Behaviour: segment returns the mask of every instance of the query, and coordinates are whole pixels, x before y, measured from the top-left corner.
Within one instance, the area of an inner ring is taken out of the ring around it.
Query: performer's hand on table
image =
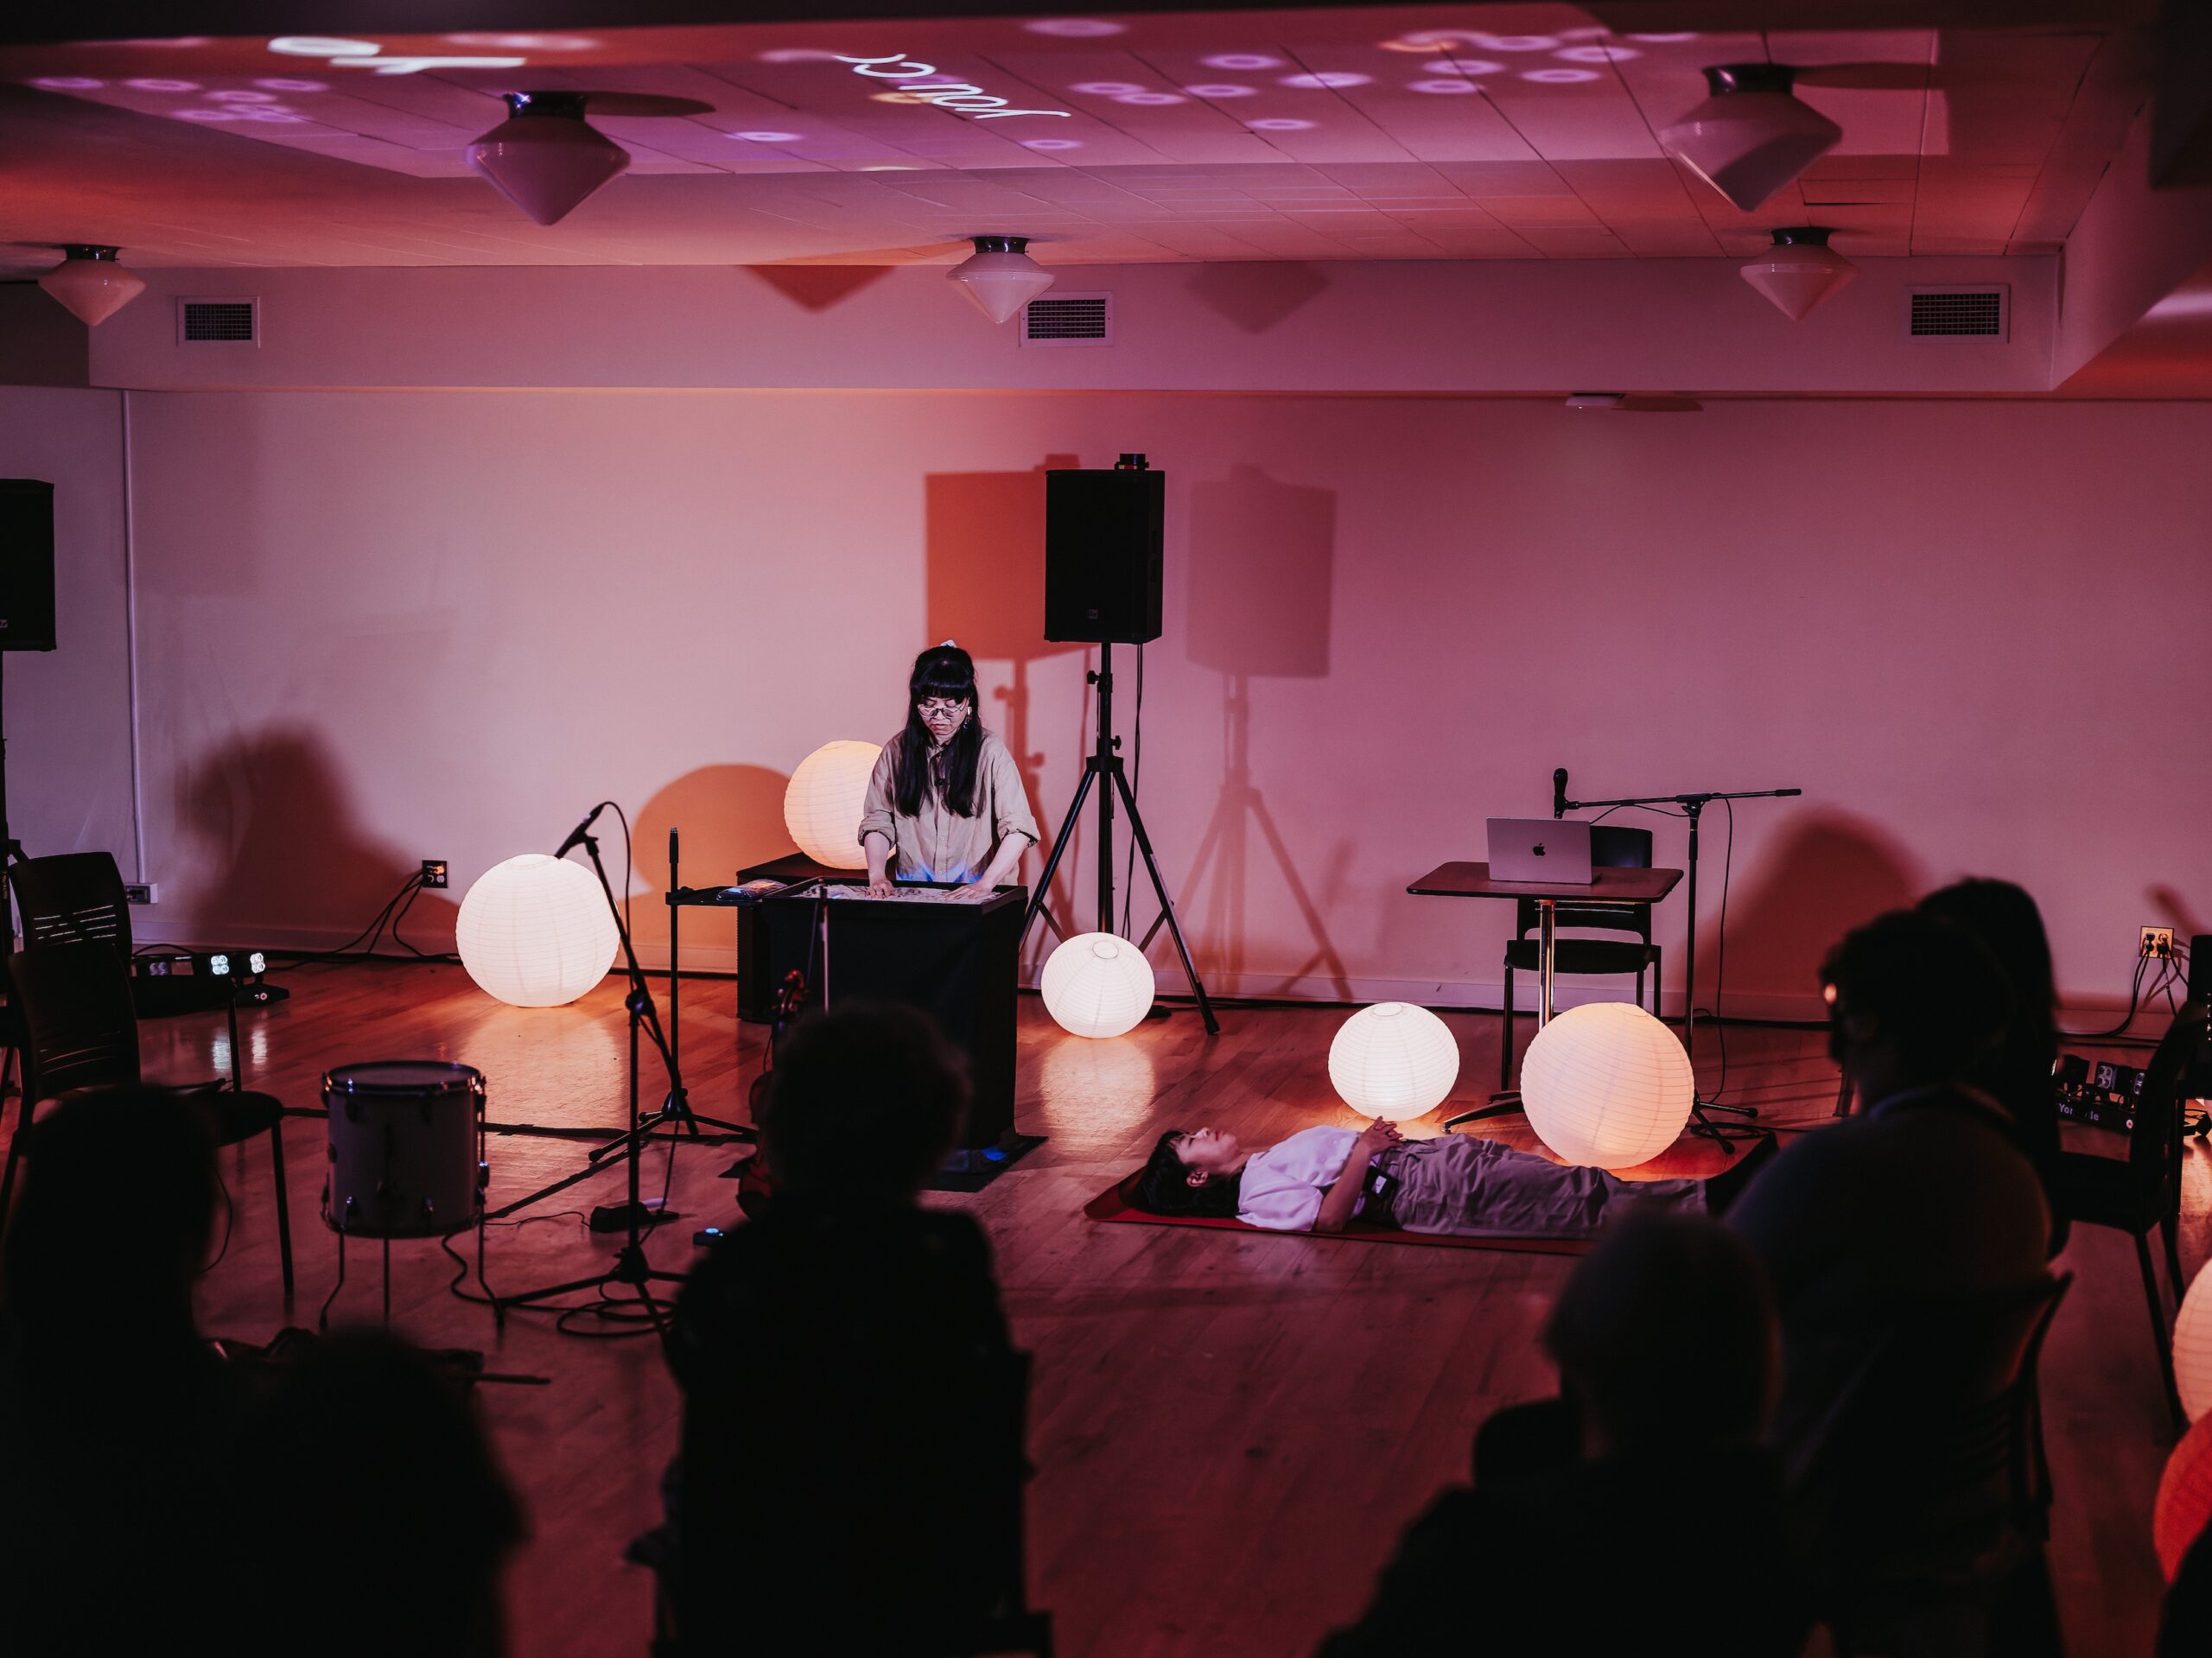
[[[994,890],[990,884],[979,881],[961,886],[956,888],[952,895],[955,899],[963,901],[975,901],[979,902],[990,897]]]
[[[871,879],[867,888],[867,896],[876,899],[893,897],[897,890],[895,882],[887,875]]]

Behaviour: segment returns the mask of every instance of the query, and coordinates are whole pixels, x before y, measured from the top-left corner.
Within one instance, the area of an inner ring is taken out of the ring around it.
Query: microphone
[[[1567,804],[1566,791],[1568,778],[1568,771],[1563,767],[1554,770],[1553,778],[1554,794],[1553,809],[1554,818],[1563,818]]]
[[[608,803],[601,802],[594,808],[562,843],[554,855],[556,859],[564,857],[566,854],[585,842],[593,826]]]

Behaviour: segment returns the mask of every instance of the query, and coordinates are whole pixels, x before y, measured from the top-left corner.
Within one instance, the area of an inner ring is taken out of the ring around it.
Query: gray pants
[[[1630,1183],[1596,1168],[1558,1165],[1495,1141],[1452,1133],[1389,1148],[1376,1159],[1378,1166],[1401,1182],[1389,1205],[1399,1228],[1408,1231],[1478,1236],[1518,1236],[1573,1239],[1593,1236],[1629,1204],[1648,1201],[1703,1214],[1706,1208],[1702,1180],[1679,1178]]]

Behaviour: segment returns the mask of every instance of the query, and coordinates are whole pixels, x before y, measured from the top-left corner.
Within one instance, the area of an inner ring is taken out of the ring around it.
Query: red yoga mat
[[[1142,1172],[1141,1168],[1115,1184],[1085,1205],[1084,1214],[1094,1221],[1232,1230],[1258,1236],[1299,1236],[1457,1248],[1578,1255],[1587,1252],[1589,1241],[1508,1236],[1483,1237],[1414,1232],[1367,1224],[1355,1218],[1342,1233],[1285,1234],[1249,1225],[1230,1217],[1165,1217],[1138,1208],[1129,1198]]]

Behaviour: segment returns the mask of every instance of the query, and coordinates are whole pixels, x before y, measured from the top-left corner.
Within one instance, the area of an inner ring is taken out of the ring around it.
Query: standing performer
[[[974,664],[969,654],[949,640],[918,655],[911,675],[906,727],[885,745],[868,785],[859,834],[866,854],[871,895],[888,895],[895,880],[957,882],[962,896],[986,897],[1014,873],[1023,851],[1039,839],[1014,759],[1001,740],[980,725]]]

